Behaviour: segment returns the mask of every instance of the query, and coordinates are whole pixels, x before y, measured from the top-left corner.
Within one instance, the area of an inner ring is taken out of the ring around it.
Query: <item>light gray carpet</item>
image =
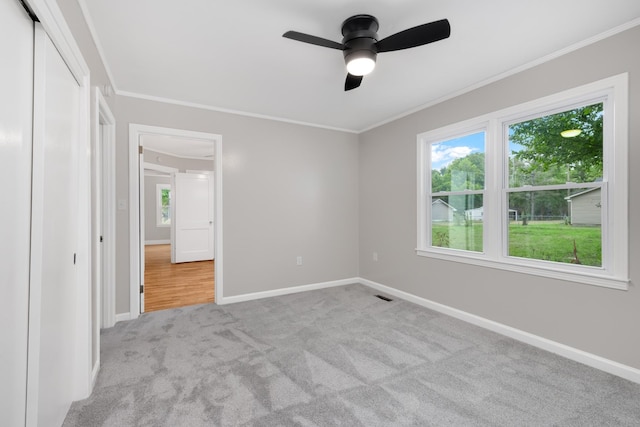
[[[135,321],[122,322],[102,333],[101,371],[91,398],[73,404],[64,426],[305,426],[548,426],[640,426],[640,385],[622,379],[401,300],[386,302],[374,297],[375,291],[361,285],[351,285],[224,306],[208,304],[145,314]]]

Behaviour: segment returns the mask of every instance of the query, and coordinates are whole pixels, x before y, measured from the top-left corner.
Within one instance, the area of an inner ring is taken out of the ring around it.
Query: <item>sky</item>
[[[462,137],[449,140],[436,144],[432,144],[431,161],[432,165],[432,169],[438,170],[447,166],[456,159],[465,157],[473,153],[484,152],[484,132],[479,132]]]

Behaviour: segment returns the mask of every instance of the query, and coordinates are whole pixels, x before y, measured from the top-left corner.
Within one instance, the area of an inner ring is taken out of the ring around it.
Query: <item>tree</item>
[[[456,159],[447,166],[437,170],[432,170],[432,193],[441,192],[469,190],[480,190],[484,189],[484,181],[485,177],[484,168],[485,157],[484,153],[473,153],[464,157]],[[461,196],[457,196],[449,196],[443,199],[460,213],[464,213],[467,210],[483,206],[482,195],[467,195]]]
[[[432,170],[432,192],[448,191],[475,190],[484,189],[484,180],[485,176],[484,169],[484,153],[473,153],[464,157],[456,159],[447,166],[437,170]]]
[[[603,103],[598,103],[555,114],[517,123],[510,126],[510,141],[525,147],[513,156],[524,165],[545,171],[555,169],[574,174],[576,180],[581,182],[592,181],[602,176],[603,154]],[[577,136],[572,138],[561,137],[561,132],[570,129],[580,129],[581,133]]]

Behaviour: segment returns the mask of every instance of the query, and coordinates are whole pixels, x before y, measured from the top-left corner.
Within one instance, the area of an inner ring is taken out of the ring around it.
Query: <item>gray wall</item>
[[[156,184],[170,184],[170,177],[150,176],[144,176],[144,199],[145,233],[144,237],[145,241],[170,240],[171,228],[169,227],[158,227],[156,224],[157,215],[156,208],[157,204]]]
[[[630,165],[640,164],[640,121],[636,120],[640,114],[640,57],[637,52],[640,41],[640,26],[613,37],[385,125],[360,135],[360,275],[365,278],[577,348],[635,367],[640,368],[640,299],[637,283],[640,278],[640,263],[630,262],[631,285],[629,291],[621,291],[421,257],[416,255],[416,134],[624,72],[630,72]],[[638,218],[640,214],[640,169],[630,168],[630,219]],[[630,258],[636,261],[640,255],[640,222],[632,220],[630,226]],[[374,263],[371,254],[378,251],[379,261]]]
[[[358,276],[358,135],[162,103],[117,95],[115,113],[118,125],[116,154],[117,172],[116,190],[118,199],[128,199],[128,124],[133,123],[221,134],[223,143],[223,218],[224,296],[232,296]],[[129,249],[128,210],[119,210],[117,214],[117,313],[129,312]],[[303,256],[303,267],[296,266],[297,255]]]

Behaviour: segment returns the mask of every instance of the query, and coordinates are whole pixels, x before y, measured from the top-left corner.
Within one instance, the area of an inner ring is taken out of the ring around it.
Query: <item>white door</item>
[[[27,371],[27,354],[30,240],[31,190],[31,162],[33,89],[33,23],[18,0],[0,2],[0,55],[2,62],[0,69],[0,179],[3,184],[0,214],[0,415],[0,424],[10,426],[23,426],[25,422]]]
[[[214,243],[213,228],[213,183],[210,174],[176,173],[172,175],[171,202],[172,262],[176,263],[206,260],[212,260],[214,255],[213,250]]]
[[[27,407],[27,426],[61,425],[72,401],[74,379],[75,351],[77,285],[76,258],[79,234],[77,222],[78,200],[78,165],[80,88],[55,47],[40,25],[36,23],[34,66],[34,109],[31,264],[31,286],[29,322],[29,347]]]

